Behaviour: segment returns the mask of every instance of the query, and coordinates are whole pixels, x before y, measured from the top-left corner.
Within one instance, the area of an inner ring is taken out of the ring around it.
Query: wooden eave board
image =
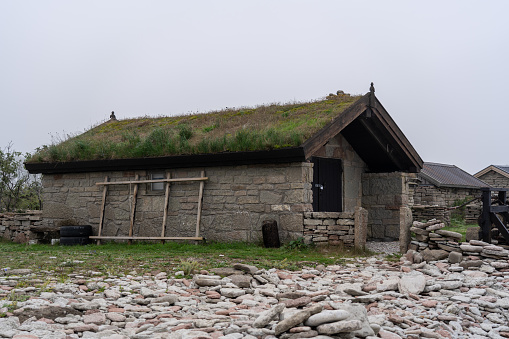
[[[342,131],[342,134],[362,160],[366,163],[370,172],[382,172],[405,171],[409,166],[408,161],[402,151],[395,145],[393,141],[389,141],[390,136],[381,132],[375,123],[376,117],[372,116],[371,118],[367,118],[359,117]],[[388,150],[386,145],[390,145]]]
[[[192,168],[197,167],[231,166],[240,165],[299,162],[305,161],[304,152],[302,147],[293,147],[280,149],[264,151],[228,152],[193,155],[183,155],[147,158],[117,159],[81,161],[49,163],[29,163],[25,164],[26,169],[31,173],[55,174],[64,173],[75,173],[94,172],[117,171],[147,170],[156,169]]]
[[[405,171],[418,172],[422,167],[423,161],[399,128],[376,98],[374,107],[369,106],[371,93],[368,93],[360,99],[342,113],[331,122],[302,145],[307,159],[311,157],[324,145],[337,134],[342,133],[352,146],[365,162],[378,172]],[[359,124],[359,119],[363,119],[362,115],[369,109],[371,111],[375,132],[369,131],[364,127]],[[391,145],[392,149],[396,150],[396,161],[390,157],[387,153],[379,144],[380,139]]]
[[[387,125],[387,129],[390,131],[394,138],[412,161],[415,165],[419,171],[423,165],[423,161],[417,152],[406,137],[380,102],[375,96],[375,111],[382,121]]]
[[[369,101],[369,93],[362,97],[335,118],[328,124],[308,139],[302,144],[306,159],[310,158],[326,143],[332,138],[338,134],[367,109]]]
[[[473,175],[474,177],[479,178],[479,177],[484,175],[491,171],[493,171],[507,178],[509,178],[509,173],[506,172],[493,165],[488,166],[488,167]]]

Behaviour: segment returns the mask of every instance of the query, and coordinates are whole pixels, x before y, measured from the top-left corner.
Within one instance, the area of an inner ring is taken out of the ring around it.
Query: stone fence
[[[26,243],[35,238],[35,234],[30,230],[32,229],[41,227],[42,221],[42,211],[28,211],[25,213],[0,213],[0,237],[4,239],[18,243]]]
[[[450,211],[446,207],[435,205],[415,205],[411,207],[412,211],[413,219],[415,221],[425,221],[429,220],[434,219],[442,220],[446,225],[450,225]]]
[[[357,247],[361,248],[365,246],[367,233],[368,213],[366,209],[358,207],[354,212],[304,212],[304,239],[306,243],[313,243],[317,245],[343,245],[347,247]]]

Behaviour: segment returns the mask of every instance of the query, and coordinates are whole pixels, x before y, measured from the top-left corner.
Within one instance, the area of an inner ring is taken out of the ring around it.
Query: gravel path
[[[397,241],[393,242],[367,242],[366,244],[366,248],[376,253],[383,253],[388,254],[399,253],[399,243],[400,242]]]

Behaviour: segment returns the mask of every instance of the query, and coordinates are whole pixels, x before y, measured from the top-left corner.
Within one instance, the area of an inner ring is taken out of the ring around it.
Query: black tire
[[[92,235],[92,227],[89,225],[82,225],[78,226],[64,226],[60,227],[60,236],[63,237],[87,237],[91,235]]]
[[[74,245],[85,245],[89,244],[90,240],[89,237],[61,237],[60,240],[60,244],[63,245],[69,246]]]

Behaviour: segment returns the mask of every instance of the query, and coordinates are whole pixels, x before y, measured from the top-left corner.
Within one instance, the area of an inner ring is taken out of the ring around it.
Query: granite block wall
[[[312,211],[312,163],[302,163],[217,167],[205,168],[205,174],[208,178],[204,186],[202,215],[200,234],[209,240],[222,241],[242,241],[255,242],[262,240],[261,226],[263,221],[269,219],[277,220],[282,241],[295,239],[302,236],[304,212]],[[131,180],[138,174],[140,180],[150,179],[151,171],[126,171],[124,172],[109,172],[44,175],[43,180],[44,191],[43,198],[45,202],[43,217],[45,226],[58,225],[62,220],[71,219],[80,224],[89,224],[93,226],[95,235],[98,229],[103,187],[95,184],[104,181],[107,175],[112,182]],[[199,187],[199,182],[171,183],[167,223],[165,236],[194,236],[197,212]],[[152,191],[149,184],[139,184],[133,236],[161,236],[164,203],[164,191]],[[115,236],[128,236],[134,184],[131,185],[111,185],[108,189],[104,223],[102,235]],[[169,170],[172,178],[185,178],[200,177],[202,169]]]
[[[364,173],[362,176],[362,207],[368,211],[368,218],[367,237],[373,239],[382,239],[386,238],[395,239],[399,239],[401,222],[400,207],[413,206],[413,190],[410,185],[417,175],[413,173],[394,172],[392,173]]]

